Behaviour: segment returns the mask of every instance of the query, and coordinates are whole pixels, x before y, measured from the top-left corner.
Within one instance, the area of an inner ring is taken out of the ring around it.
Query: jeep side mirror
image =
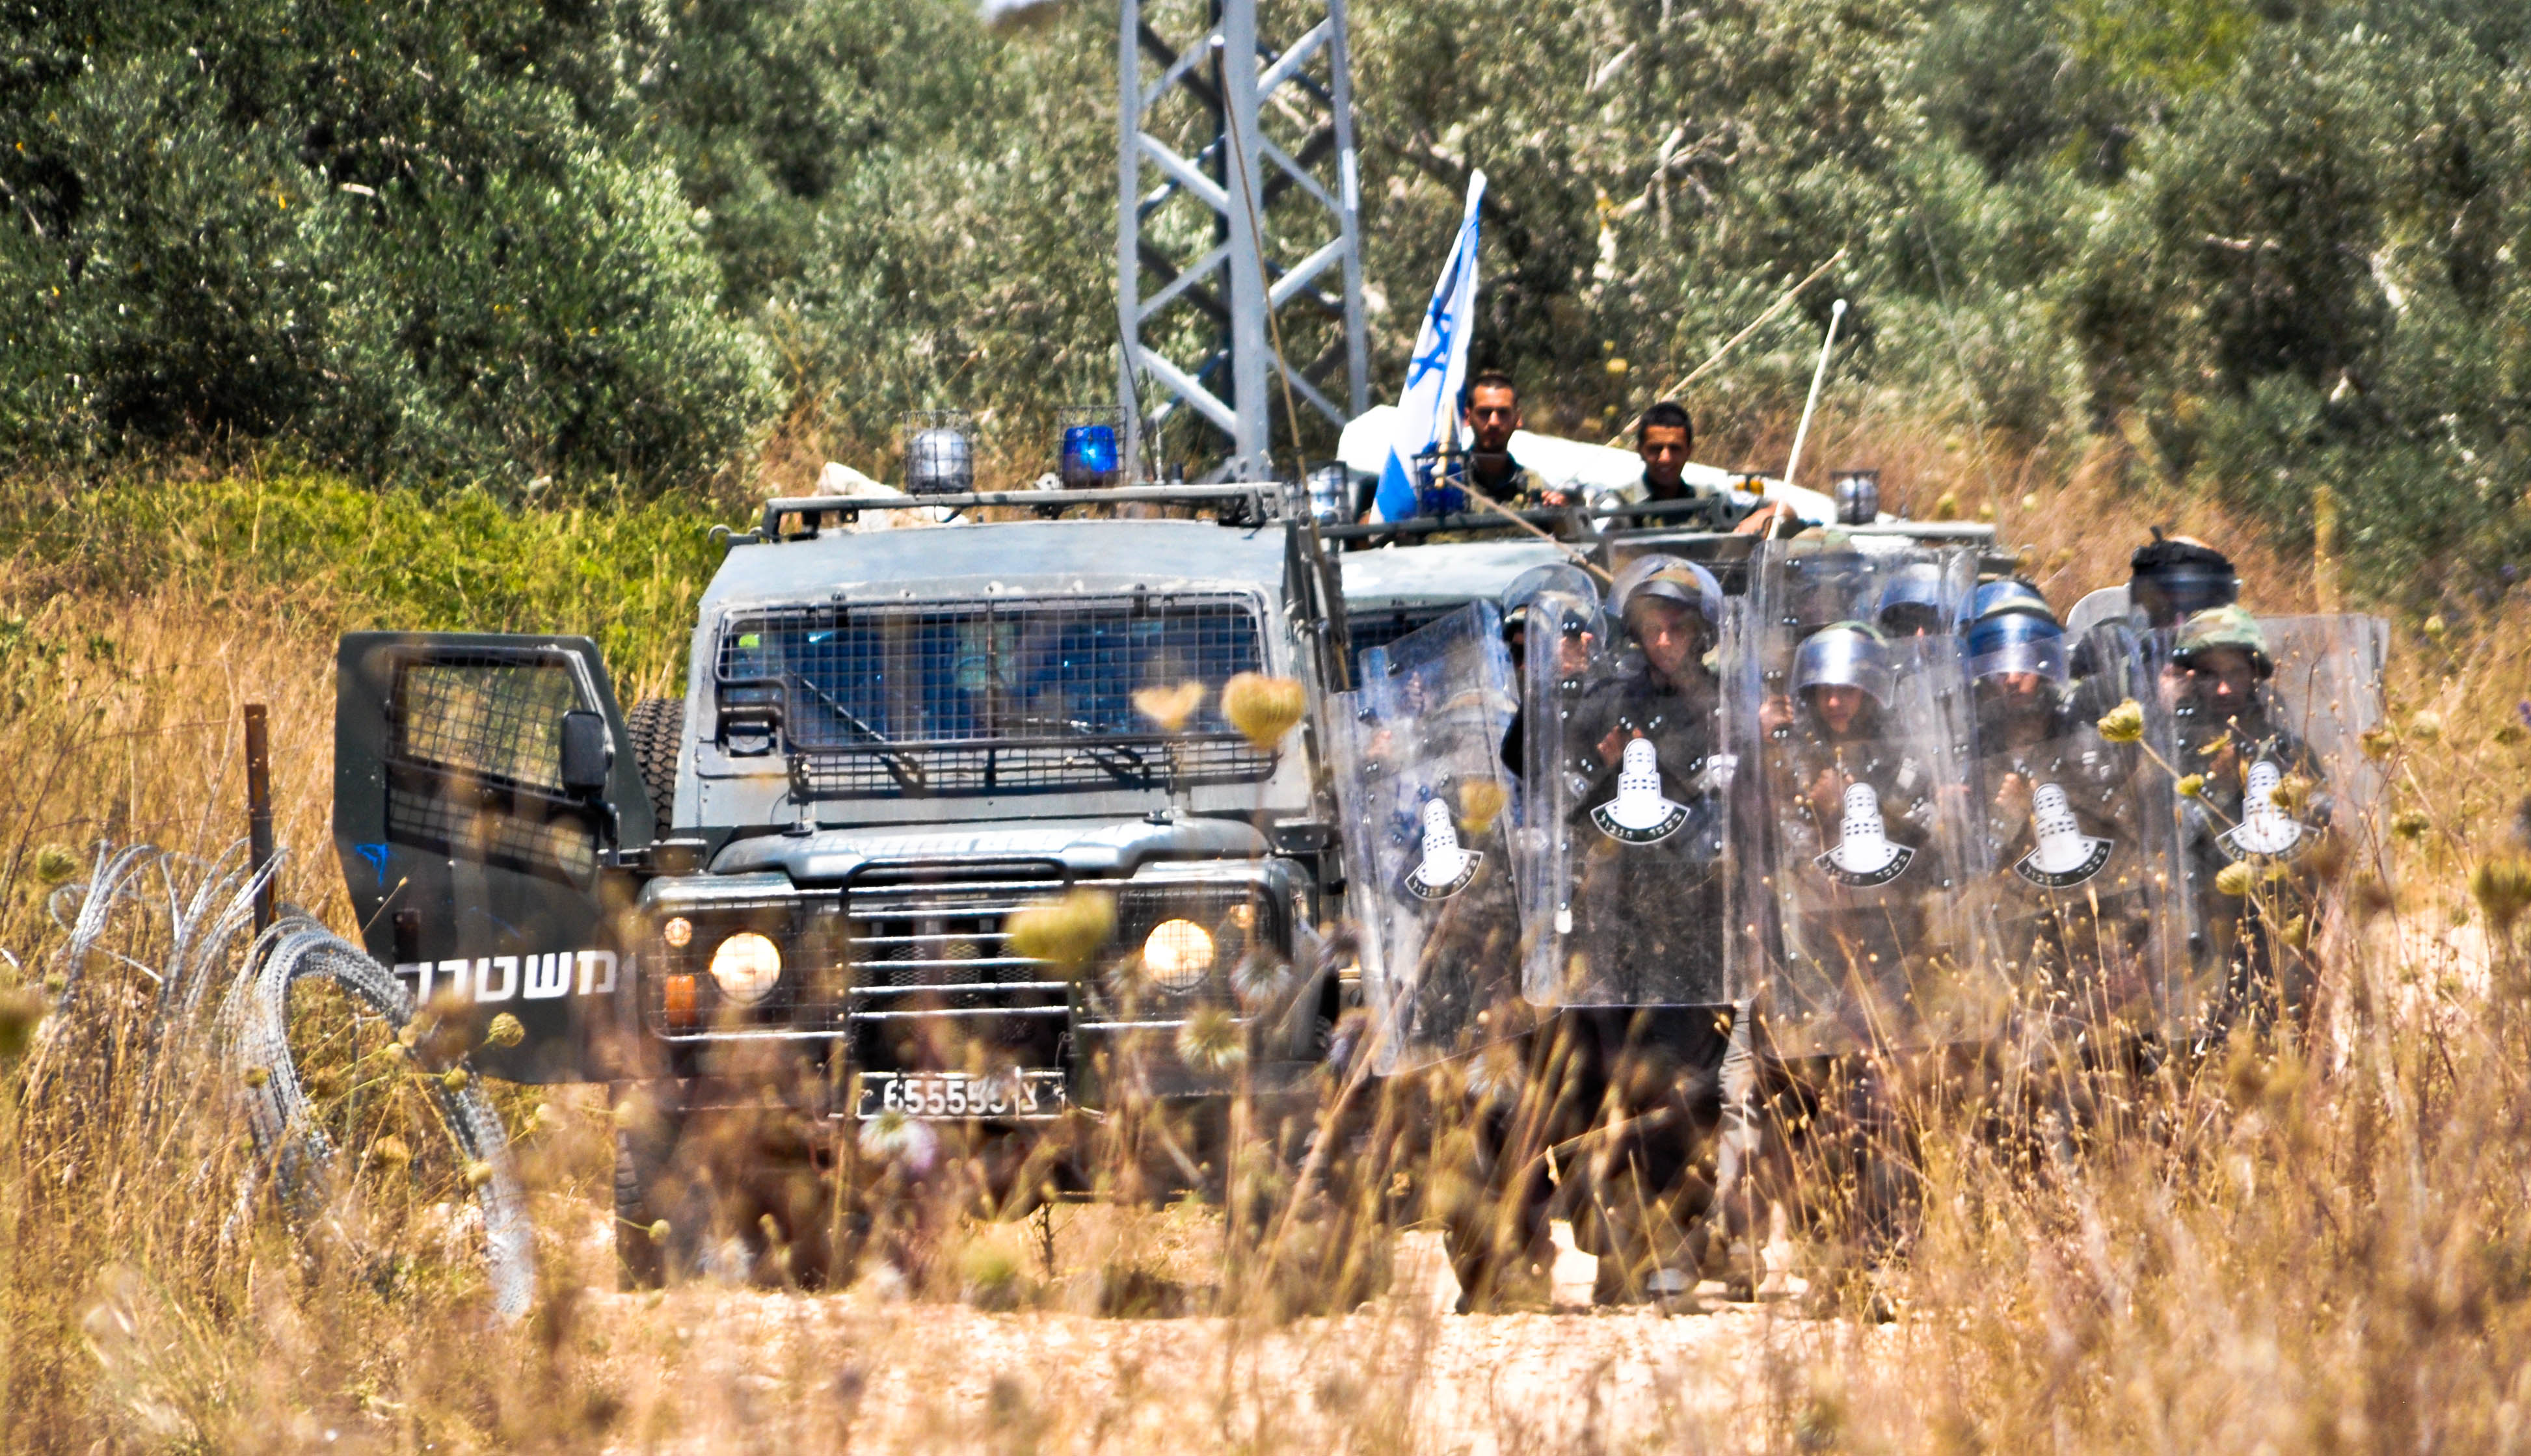
[[[575,794],[597,794],[606,788],[610,774],[612,756],[604,715],[592,711],[577,710],[564,713],[560,725],[560,778],[564,791]]]

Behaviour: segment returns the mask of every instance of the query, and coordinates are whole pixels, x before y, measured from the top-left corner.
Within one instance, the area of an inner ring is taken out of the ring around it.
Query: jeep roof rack
[[[751,532],[730,534],[730,541],[781,541],[780,523],[784,516],[798,516],[812,527],[801,538],[815,534],[816,524],[829,517],[850,521],[864,511],[942,508],[960,510],[992,507],[1014,507],[1052,511],[1078,506],[1137,504],[1234,507],[1238,524],[1260,524],[1275,515],[1289,482],[1265,481],[1233,484],[1153,484],[1098,489],[1039,489],[923,494],[775,497],[765,501],[758,526]]]
[[[1576,545],[1659,531],[1666,523],[1708,515],[1712,506],[1702,499],[1604,505],[1536,508],[1505,512],[1484,511],[1448,515],[1411,517],[1395,522],[1345,524],[1320,527],[1321,537],[1333,541],[1399,537],[1401,546],[1413,537],[1447,532],[1515,531],[1509,516],[1545,530],[1566,525]],[[1968,544],[1992,544],[1997,529],[1986,523],[1894,521],[1830,528],[1846,534],[1858,536],[1894,536]],[[1616,525],[1622,518],[1632,529]]]

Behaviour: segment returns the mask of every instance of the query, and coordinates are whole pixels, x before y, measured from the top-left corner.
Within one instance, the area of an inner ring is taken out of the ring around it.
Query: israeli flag
[[[1401,521],[1416,514],[1418,500],[1413,470],[1415,456],[1435,447],[1447,431],[1456,431],[1478,283],[1479,212],[1487,178],[1480,171],[1471,176],[1462,224],[1422,324],[1395,419],[1395,426],[1372,512],[1377,521]]]

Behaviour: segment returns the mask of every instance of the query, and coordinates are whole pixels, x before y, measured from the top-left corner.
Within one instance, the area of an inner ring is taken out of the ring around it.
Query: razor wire
[[[243,1068],[261,1068],[267,1074],[246,1090],[250,1126],[285,1204],[303,1210],[319,1204],[339,1153],[317,1122],[300,1081],[288,1041],[288,999],[291,986],[311,977],[329,979],[400,1032],[417,1011],[411,991],[387,968],[309,916],[286,915],[257,938],[219,1014],[230,1054]],[[532,1223],[501,1121],[479,1082],[470,1077],[455,1091],[437,1077],[428,1081],[445,1124],[467,1162],[483,1220],[485,1264],[495,1310],[507,1321],[529,1312],[535,1284]]]
[[[38,1036],[44,1043],[80,1034],[73,1008],[92,966],[101,955],[138,973],[155,985],[146,1044],[161,1055],[204,1031],[215,1036],[219,1058],[240,1070],[261,1069],[262,1078],[237,1077],[257,1157],[285,1208],[303,1219],[323,1206],[339,1154],[308,1099],[289,1041],[289,992],[310,977],[329,980],[400,1034],[417,1013],[412,992],[385,967],[304,912],[286,914],[251,943],[236,974],[207,1019],[203,1007],[239,941],[252,925],[256,896],[279,870],[281,854],[257,870],[247,866],[244,840],[209,861],[145,845],[117,846],[100,841],[87,878],[60,885],[47,899],[47,909],[67,937],[51,958],[60,982]],[[430,1078],[431,1093],[467,1169],[483,1220],[485,1264],[495,1310],[507,1321],[528,1313],[535,1284],[532,1224],[500,1118],[477,1080],[469,1076],[461,1089]],[[116,913],[129,908],[166,936],[160,965],[153,966],[117,947]]]

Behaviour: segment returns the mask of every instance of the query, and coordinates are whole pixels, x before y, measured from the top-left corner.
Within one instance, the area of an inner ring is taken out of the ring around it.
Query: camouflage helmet
[[[1659,599],[1688,607],[1699,613],[1710,629],[1720,622],[1724,597],[1716,580],[1703,567],[1674,556],[1656,554],[1639,558],[1618,573],[1611,593],[1621,618],[1629,616],[1638,601]]]
[[[2172,652],[2173,661],[2186,666],[2201,652],[2229,648],[2241,650],[2250,657],[2263,678],[2273,674],[2274,662],[2265,631],[2251,613],[2236,603],[2204,609],[2189,617],[2179,629]]]

